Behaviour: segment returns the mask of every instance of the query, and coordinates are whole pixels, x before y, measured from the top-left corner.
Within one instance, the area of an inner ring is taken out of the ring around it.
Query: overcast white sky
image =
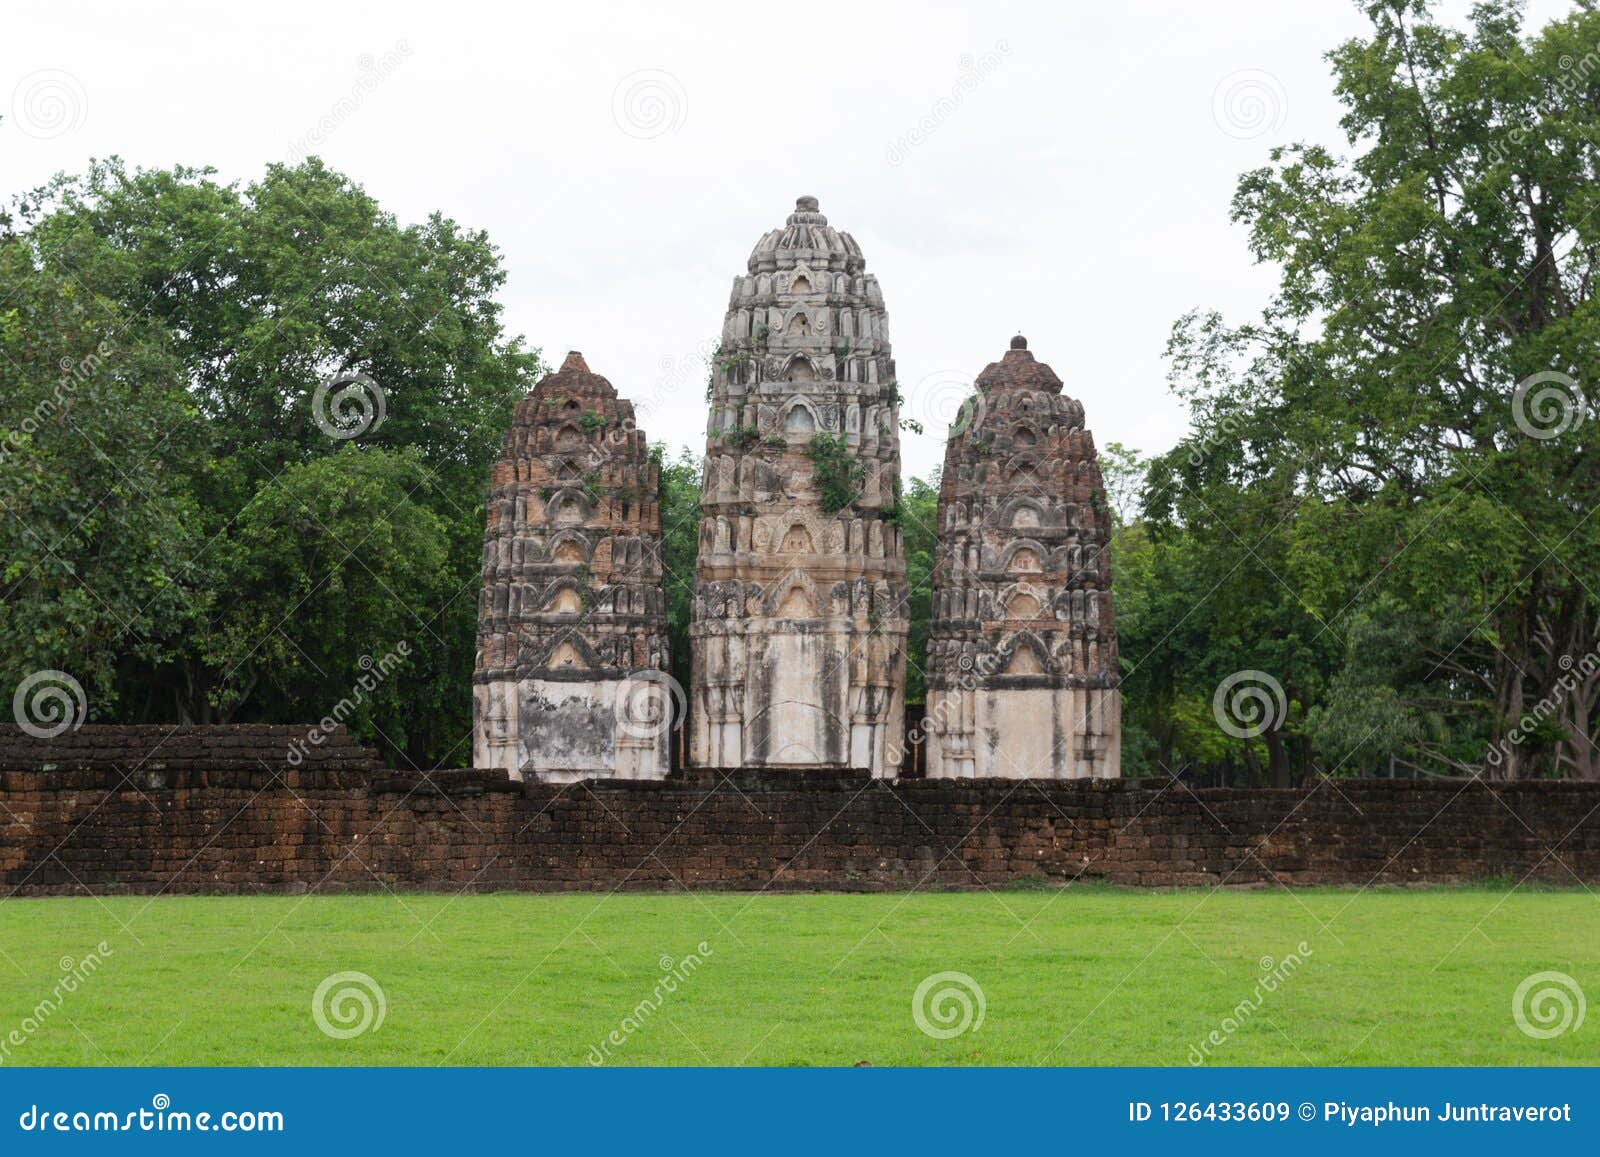
[[[942,458],[944,428],[968,382],[1020,329],[1086,407],[1095,438],[1159,451],[1181,436],[1187,417],[1167,386],[1162,351],[1172,321],[1193,306],[1216,307],[1238,320],[1260,309],[1274,277],[1253,263],[1227,209],[1237,174],[1264,162],[1271,145],[1301,139],[1341,143],[1324,52],[1366,26],[1350,0],[1095,3],[511,4],[275,0],[270,4],[8,2],[0,27],[0,189],[9,195],[113,152],[138,165],[205,164],[243,180],[309,146],[409,223],[436,209],[488,232],[506,256],[506,322],[555,362],[570,348],[649,411],[642,421],[652,439],[703,448],[704,352],[719,330],[730,286],[759,234],[782,223],[798,194],[816,194],[831,223],[854,234],[884,288],[906,411],[929,426],[903,443],[907,473],[924,474]],[[1535,0],[1530,28],[1570,8]]]

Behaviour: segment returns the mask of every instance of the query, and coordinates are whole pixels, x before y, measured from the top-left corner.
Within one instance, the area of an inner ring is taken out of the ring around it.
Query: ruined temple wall
[[[940,722],[968,715],[959,725],[928,728],[927,775],[932,778],[1117,778],[1120,774],[1120,691],[1113,688],[1067,687],[1039,687],[1003,689],[929,690],[928,717]]]
[[[1600,783],[1334,779],[1295,789],[1196,789],[1167,780],[1034,780],[1026,791],[1005,779],[890,781],[850,772],[734,770],[652,781],[516,782],[502,769],[419,772],[386,771],[341,731],[302,727],[87,727],[47,742],[0,726],[0,885],[13,895],[443,890],[838,890],[968,889],[1097,881],[1140,886],[1408,885],[1530,880],[1561,886],[1600,885]]]
[[[15,755],[0,766],[0,884],[12,895],[299,892],[658,890],[863,891],[994,888],[1031,882],[1049,886],[1093,881],[1142,886],[1408,885],[1527,879],[1560,886],[1600,885],[1600,784],[1345,780],[1293,790],[1192,789],[1140,780],[1043,780],[1022,791],[1006,779],[886,781],[849,773],[752,771],[650,782],[518,783],[501,770],[400,773],[329,765],[294,769],[170,767],[17,768]]]

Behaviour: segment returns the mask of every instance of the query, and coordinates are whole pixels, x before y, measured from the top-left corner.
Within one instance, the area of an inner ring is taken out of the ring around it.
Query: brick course
[[[874,781],[856,772],[700,772],[662,782],[598,781],[567,785],[521,784],[492,769],[409,773],[378,768],[374,754],[336,735],[292,767],[284,754],[306,728],[87,728],[46,744],[0,728],[0,885],[6,894],[260,892],[438,890],[904,890],[1097,880],[1141,886],[1456,883],[1492,878],[1600,885],[1600,783],[1343,780],[1292,790],[1191,789],[1146,781]]]

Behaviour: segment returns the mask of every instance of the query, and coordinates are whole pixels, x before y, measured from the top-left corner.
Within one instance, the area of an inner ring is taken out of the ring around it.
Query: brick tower
[[[507,768],[517,777],[564,781],[590,777],[661,778],[668,772],[670,730],[683,713],[682,692],[667,676],[668,656],[658,497],[659,472],[635,423],[632,407],[574,351],[518,405],[490,484],[474,686],[474,766]]]
[[[693,663],[691,759],[701,767],[864,768],[881,777],[896,775],[902,736],[907,593],[900,530],[895,521],[899,470],[898,401],[883,297],[852,236],[832,228],[813,197],[801,197],[784,227],[763,235],[734,284],[713,374],[691,634]]]
[[[927,770],[930,777],[1070,778],[1120,775],[1120,691],[1108,552],[1109,517],[1092,435],[1085,429],[1083,406],[1062,394],[1062,382],[1046,364],[1036,361],[1019,335],[1001,361],[989,365],[976,379],[978,395],[947,441],[938,511],[938,541],[929,642]]]

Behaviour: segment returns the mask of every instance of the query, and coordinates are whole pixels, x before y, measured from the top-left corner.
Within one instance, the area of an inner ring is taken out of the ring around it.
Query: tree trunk
[[[1277,728],[1271,728],[1265,734],[1269,755],[1269,763],[1268,767],[1273,787],[1278,788],[1292,788],[1292,769],[1281,734]]]

